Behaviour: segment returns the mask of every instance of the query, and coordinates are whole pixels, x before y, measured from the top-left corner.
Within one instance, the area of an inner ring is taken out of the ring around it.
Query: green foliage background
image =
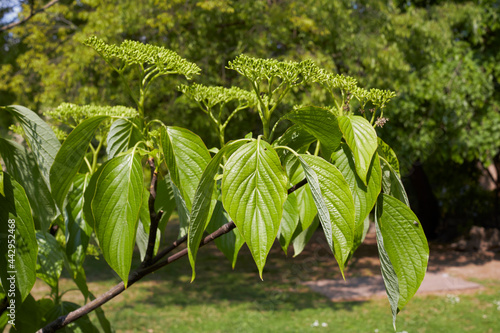
[[[384,138],[401,157],[402,173],[408,173],[415,162],[423,163],[442,205],[443,213],[461,215],[459,193],[476,184],[477,175],[469,171],[478,159],[487,166],[500,151],[500,37],[500,1],[401,1],[259,0],[129,1],[68,0],[60,2],[22,25],[3,33],[0,54],[0,105],[19,104],[41,111],[57,107],[60,103],[128,105],[133,106],[119,79],[93,51],[81,42],[94,34],[110,43],[118,43],[130,39],[170,48],[202,68],[202,75],[194,79],[198,83],[229,86],[242,79],[233,71],[226,69],[227,63],[239,54],[299,61],[309,57],[328,70],[357,77],[361,86],[395,90],[398,95],[388,107],[386,113],[389,120],[384,129]],[[168,124],[182,126],[199,133],[207,145],[216,145],[217,139],[210,131],[207,118],[190,99],[183,96],[176,88],[177,80],[160,79],[150,89],[145,110],[149,119],[158,118]],[[307,94],[297,88],[280,107],[289,109],[295,104],[329,104],[328,96],[319,89]],[[226,134],[228,140],[258,129],[257,117],[241,111]],[[2,118],[1,123],[3,135],[11,119]],[[484,203],[479,202],[476,210],[481,211]],[[35,2],[35,6],[39,7],[48,1]],[[23,13],[29,13],[28,5],[23,6]],[[278,110],[274,116],[283,114]]]

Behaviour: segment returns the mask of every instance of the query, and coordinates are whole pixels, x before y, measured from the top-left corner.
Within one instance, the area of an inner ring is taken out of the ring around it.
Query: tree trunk
[[[436,231],[440,222],[441,216],[439,204],[436,197],[433,192],[428,178],[421,164],[418,161],[412,164],[412,170],[410,175],[410,179],[416,195],[418,203],[416,214],[420,221],[424,231],[428,239],[434,239],[438,236]]]

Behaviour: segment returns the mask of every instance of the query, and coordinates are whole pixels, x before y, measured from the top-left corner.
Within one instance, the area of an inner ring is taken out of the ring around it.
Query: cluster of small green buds
[[[230,61],[227,68],[236,71],[250,80],[250,81],[255,82],[266,80],[270,81],[275,78],[279,78],[284,82],[292,86],[295,86],[307,82],[314,81],[320,70],[312,60],[306,60],[301,62],[287,61],[279,61],[275,59],[266,59],[250,57],[245,55],[241,55]]]
[[[389,101],[397,95],[394,91],[387,90],[383,90],[372,88],[369,92],[369,99],[372,103],[374,105],[380,108],[384,108]]]
[[[84,41],[84,44],[93,48],[109,63],[114,58],[121,59],[127,65],[140,64],[138,65],[148,64],[153,66],[157,69],[159,74],[178,74],[183,75],[189,79],[194,75],[198,75],[201,70],[197,65],[184,59],[175,52],[166,48],[142,43],[136,41],[126,40],[119,45],[108,44],[95,36],[93,36]]]
[[[85,105],[79,105],[68,103],[63,103],[55,109],[45,112],[43,114],[71,127],[75,127],[86,119],[91,118],[89,117],[104,115],[114,117],[134,117],[138,115],[138,113],[135,109],[123,106],[107,106]]]
[[[199,103],[205,105],[209,110],[218,104],[225,104],[232,101],[236,101],[241,106],[250,107],[257,104],[257,99],[254,93],[248,91],[237,87],[226,88],[219,86],[207,86],[195,83],[191,85],[181,85],[177,88],[185,94]]]

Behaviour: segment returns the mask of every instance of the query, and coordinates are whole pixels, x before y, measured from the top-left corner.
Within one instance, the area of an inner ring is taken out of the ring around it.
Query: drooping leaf
[[[108,118],[108,116],[95,116],[84,121],[73,130],[64,142],[57,154],[53,164],[50,170],[50,183],[53,196],[58,206],[63,210],[64,201],[73,181],[74,177],[80,168],[95,132],[102,121]]]
[[[38,250],[38,246],[36,240],[34,223],[31,214],[31,210],[28,199],[21,185],[14,180],[9,174],[0,171],[0,268],[0,278],[3,286],[11,285],[7,279],[15,275],[16,295],[16,304],[21,304],[30,292],[34,285],[36,278],[36,265]],[[15,251],[9,251],[9,244],[14,244]],[[11,243],[14,238],[15,243]],[[8,223],[14,221],[14,224]],[[12,224],[15,228],[11,228]]]
[[[118,274],[127,286],[135,239],[135,237],[143,195],[143,177],[140,159],[132,154],[125,154],[114,158],[103,164],[92,176],[84,196],[84,214],[86,222],[93,226],[105,259],[108,263]]]
[[[238,229],[235,228],[229,232],[215,239],[216,246],[221,250],[226,257],[231,263],[233,269],[234,269],[239,251],[244,243],[243,237],[241,235]],[[224,209],[221,201],[217,201],[210,221],[208,225],[206,230],[210,233],[215,232],[219,228],[225,224],[231,221],[228,214]]]
[[[22,106],[14,105],[4,108],[8,111],[18,120],[23,129],[30,147],[37,162],[41,174],[44,178],[47,184],[50,184],[49,177],[49,171],[61,146],[59,141],[49,125],[42,120],[36,113]]]
[[[349,116],[340,116],[338,119],[339,125],[347,144],[353,153],[355,161],[356,172],[365,185],[367,184],[367,176],[373,155],[377,149],[377,135],[375,130],[369,122],[365,118],[360,116],[351,115]]]
[[[189,219],[190,213],[187,207],[186,202],[181,192],[174,183],[172,187],[177,209],[179,220],[179,229],[178,238],[182,238],[188,233],[189,223]]]
[[[258,267],[261,278],[267,256],[276,237],[282,216],[283,205],[286,199],[288,179],[280,163],[280,159],[272,147],[260,138],[240,147],[228,160],[224,167],[222,182],[222,200],[224,207],[240,231],[248,246]]]
[[[341,142],[342,134],[339,127],[339,122],[336,116],[330,111],[323,108],[311,106],[307,106],[293,111],[287,114],[286,118],[292,121],[300,126],[320,141],[325,155],[329,158],[331,155],[337,148]]]
[[[36,235],[39,251],[37,261],[37,277],[46,282],[53,290],[57,287],[59,279],[61,275],[64,263],[64,251],[62,247],[52,235],[47,232],[37,232]]]
[[[201,139],[195,134],[188,130],[176,127],[161,128],[160,134],[160,138],[162,149],[166,163],[169,169],[171,179],[181,192],[189,212],[191,209],[193,200],[199,181],[205,168],[211,159],[210,153]]]
[[[99,333],[98,329],[95,327],[88,316],[89,315],[83,315],[83,316],[59,330],[58,332],[71,333]],[[81,307],[77,304],[73,303],[64,301],[56,305],[45,314],[44,317],[45,320],[42,323],[42,327],[57,319],[59,317],[67,314]]]
[[[316,216],[313,221],[307,229],[302,229],[300,224],[296,231],[296,235],[292,242],[294,250],[294,254],[293,257],[295,257],[301,253],[314,234],[318,227],[320,222],[318,217]]]
[[[203,234],[209,222],[210,215],[216,203],[215,188],[216,190],[216,182],[215,178],[219,169],[219,166],[222,161],[224,156],[229,156],[244,144],[245,140],[227,143],[212,159],[205,169],[198,185],[193,202],[193,208],[189,218],[188,241],[188,255],[193,272],[192,277],[193,281],[195,277],[195,262],[197,253]]]
[[[377,247],[378,249],[381,267],[381,271],[386,291],[391,308],[391,310],[393,317],[393,324],[395,330],[396,328],[396,317],[399,311],[398,305],[399,299],[399,287],[398,278],[386,250],[385,250],[383,238],[380,229],[379,223],[377,218],[375,222],[376,231]]]
[[[300,219],[297,196],[295,192],[289,194],[287,199],[283,207],[283,214],[281,222],[278,233],[278,239],[283,250],[287,255],[287,251],[296,229],[299,223]]]
[[[139,128],[139,117],[131,119],[118,119],[112,123],[107,137],[107,146],[106,150],[108,155],[110,159],[114,157],[118,154],[126,151],[134,146],[138,142],[142,139],[142,134]]]
[[[382,175],[380,167],[380,162],[377,154],[375,153],[367,174],[367,184],[366,186],[356,173],[355,162],[352,152],[346,144],[342,144],[340,149],[332,155],[333,162],[342,174],[347,182],[353,195],[355,210],[355,230],[354,243],[352,251],[353,253],[361,243],[363,236],[363,231],[365,227],[365,221],[376,202],[381,189]]]
[[[136,240],[136,244],[138,247],[140,253],[141,261],[144,260],[148,245],[149,241],[149,237],[151,222],[150,214],[149,209],[149,202],[150,192],[144,188],[143,191],[143,196],[141,208],[139,216],[139,222],[137,227]],[[156,236],[155,246],[153,252],[154,256],[158,251],[161,239],[161,233],[158,229]]]
[[[382,139],[378,137],[377,139],[378,141],[378,146],[377,151],[380,156],[381,157],[385,159],[394,170],[400,178],[399,162],[397,157],[395,153],[391,147],[385,143]]]
[[[353,244],[355,223],[355,211],[353,197],[348,185],[341,173],[336,167],[320,157],[308,155],[301,155],[301,163],[306,175],[315,202],[318,210],[318,217],[322,225],[328,243],[339,265],[341,271],[343,274],[344,264],[348,257]]]
[[[48,186],[41,174],[32,153],[16,142],[6,139],[0,138],[0,154],[5,164],[6,170],[25,190],[33,212],[33,218],[38,226],[42,231],[46,231],[57,214],[57,210]]]
[[[399,294],[398,309],[401,310],[408,302],[417,291],[426,273],[429,254],[428,244],[422,228],[416,216],[409,207],[394,197],[385,194],[381,194],[377,203],[376,210],[377,223],[383,240],[383,244],[398,280],[399,290]]]
[[[403,184],[400,178],[397,173],[392,167],[384,158],[380,157],[380,162],[382,174],[382,188],[384,193],[396,198],[410,207],[410,204]]]

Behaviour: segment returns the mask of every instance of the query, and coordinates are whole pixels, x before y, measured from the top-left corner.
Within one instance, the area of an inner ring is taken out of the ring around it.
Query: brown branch
[[[145,256],[142,265],[144,268],[150,265],[152,259],[156,241],[156,237],[157,233],[158,225],[162,215],[161,211],[157,215],[154,207],[155,205],[157,186],[158,172],[156,169],[154,159],[151,157],[147,159],[150,166],[151,174],[150,193],[148,205],[149,205],[150,219],[150,229],[147,248]]]
[[[97,298],[74,311],[58,318],[41,329],[36,333],[51,333],[56,331],[75,321],[106,303],[124,291],[125,287],[123,281],[118,284]],[[141,267],[129,274],[128,287],[132,286],[136,282],[145,276],[183,257],[188,254],[188,249],[186,248],[159,262],[156,258],[152,259],[154,263],[147,267]],[[215,231],[204,238],[199,247],[201,247],[213,241],[217,238],[229,232],[237,226],[232,221],[225,224]],[[175,242],[169,247],[159,253],[157,257],[164,253],[163,256],[167,253],[172,250],[185,241],[185,236]],[[306,178],[288,190],[288,195],[303,186],[307,183]]]
[[[59,2],[59,0],[53,0],[48,3],[39,9],[35,11],[33,9],[34,4],[34,0],[31,2],[30,7],[31,10],[29,15],[21,20],[16,22],[11,23],[0,28],[1,33],[2,32],[13,28],[24,23],[29,20],[34,16],[39,13],[43,12],[47,9]]]

